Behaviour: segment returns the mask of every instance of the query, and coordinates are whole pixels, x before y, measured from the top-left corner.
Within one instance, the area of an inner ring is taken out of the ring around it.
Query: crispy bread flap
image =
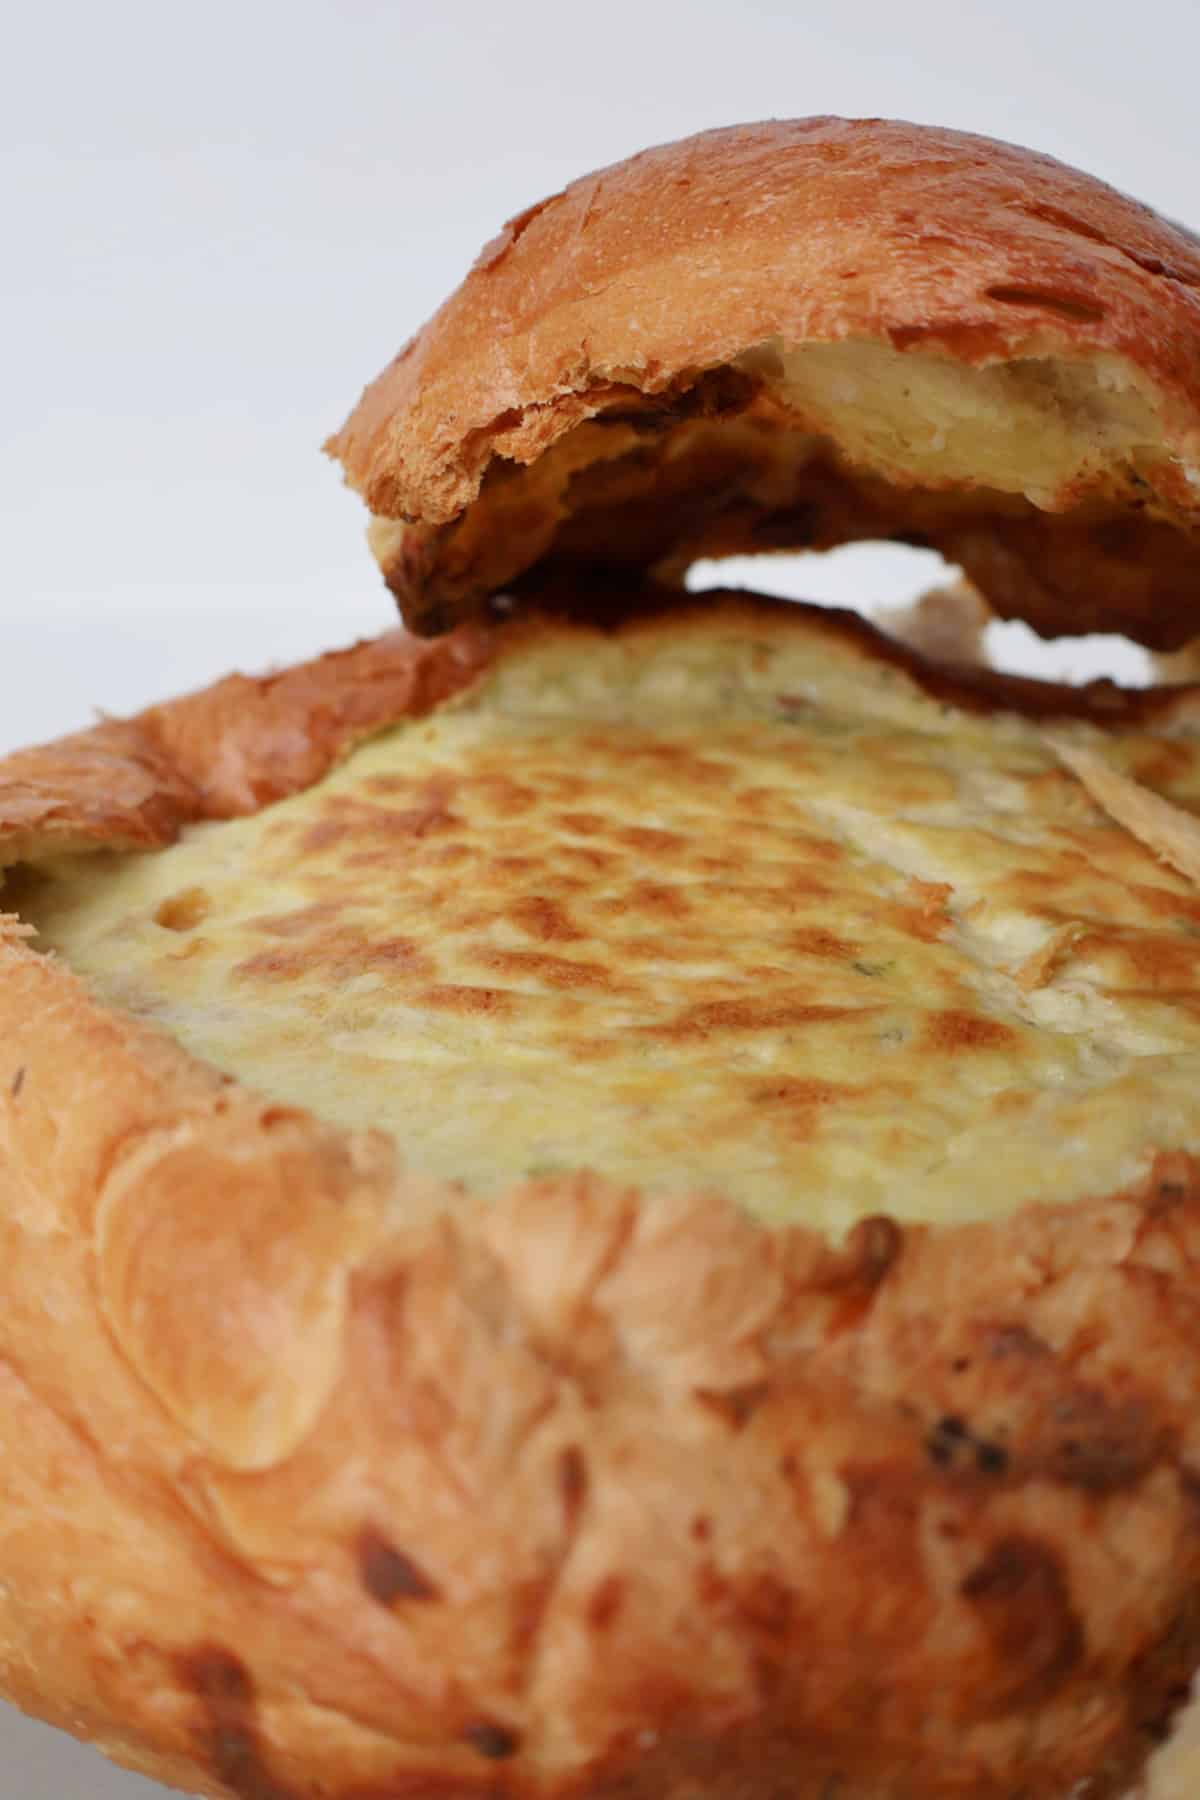
[[[369,389],[329,447],[371,509],[374,551],[410,625],[430,634],[483,609],[497,590],[533,591],[555,569],[649,571],[676,580],[696,557],[762,550],[817,549],[869,537],[933,546],[962,567],[1000,615],[1023,617],[1046,636],[1113,629],[1166,649],[1196,634],[1200,448],[1200,257],[1194,236],[1111,189],[1047,157],[970,135],[885,121],[817,118],[724,129],[661,147],[584,178],[516,217],[483,252],[460,288]]]

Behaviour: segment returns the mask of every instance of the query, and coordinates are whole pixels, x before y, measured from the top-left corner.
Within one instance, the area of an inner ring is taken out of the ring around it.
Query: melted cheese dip
[[[657,1188],[717,1188],[769,1221],[802,1220],[837,1230],[875,1211],[928,1221],[999,1214],[1026,1202],[1108,1191],[1136,1175],[1156,1147],[1197,1147],[1200,1080],[1200,894],[1099,811],[1022,717],[957,710],[829,625],[777,629],[715,612],[667,629],[527,634],[465,696],[373,740],[314,788],[246,820],[193,827],[167,852],[65,858],[42,869],[21,911],[105,1000],[158,1023],[194,1052],[272,1095],[348,1124],[390,1130],[410,1165],[486,1192],[530,1174],[581,1166]],[[1115,764],[1175,799],[1200,805],[1200,764],[1193,742],[1131,733],[1101,743]]]

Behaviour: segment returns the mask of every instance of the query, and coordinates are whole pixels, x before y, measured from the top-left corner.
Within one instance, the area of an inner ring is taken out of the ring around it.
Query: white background
[[[604,0],[594,7],[460,0],[388,5],[376,0],[83,1],[8,5],[0,80],[0,748],[84,723],[95,705],[118,711],[219,674],[329,646],[387,625],[391,611],[363,546],[361,509],[317,450],[371,377],[454,283],[503,218],[582,172],[654,142],[719,123],[818,112],[897,115],[1021,140],[1083,166],[1198,225],[1200,8],[1191,0],[1105,7],[1102,0],[863,0],[821,5]],[[34,1726],[0,1715],[0,1800],[128,1800],[158,1792]],[[790,575],[789,587],[880,598],[913,577],[888,559]]]

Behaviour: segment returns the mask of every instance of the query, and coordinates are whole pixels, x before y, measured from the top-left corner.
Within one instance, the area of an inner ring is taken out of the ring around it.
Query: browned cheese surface
[[[781,630],[719,608],[683,623],[585,637],[566,628],[515,642],[466,694],[378,736],[313,787],[250,818],[194,826],[167,852],[58,860],[21,899],[43,947],[60,950],[111,1002],[158,1021],[194,1051],[259,1087],[344,1123],[392,1130],[412,1167],[489,1193],[525,1176],[581,1166],[660,1189],[715,1188],[764,1217],[840,1228],[877,1211],[933,1221],[992,1214],[1137,1178],[1155,1146],[1194,1144],[1194,1088],[1200,1068],[1200,893],[1100,809],[1027,717],[959,708],[816,619]],[[1168,735],[1067,724],[1062,732],[1176,800],[1200,799],[1196,744],[1177,723]]]

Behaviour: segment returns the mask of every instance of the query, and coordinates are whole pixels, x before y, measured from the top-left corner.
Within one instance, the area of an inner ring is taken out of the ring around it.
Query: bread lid
[[[1054,159],[976,136],[888,121],[818,118],[721,129],[652,150],[582,179],[513,218],[482,252],[459,288],[375,382],[328,446],[372,511],[372,548],[411,628],[430,635],[489,609],[492,596],[542,594],[564,573],[636,572],[676,582],[699,556],[825,548],[860,539],[886,539],[935,548],[963,569],[1000,615],[1022,617],[1045,636],[1114,629],[1160,649],[1179,645],[1200,627],[1200,243],[1189,231]]]

